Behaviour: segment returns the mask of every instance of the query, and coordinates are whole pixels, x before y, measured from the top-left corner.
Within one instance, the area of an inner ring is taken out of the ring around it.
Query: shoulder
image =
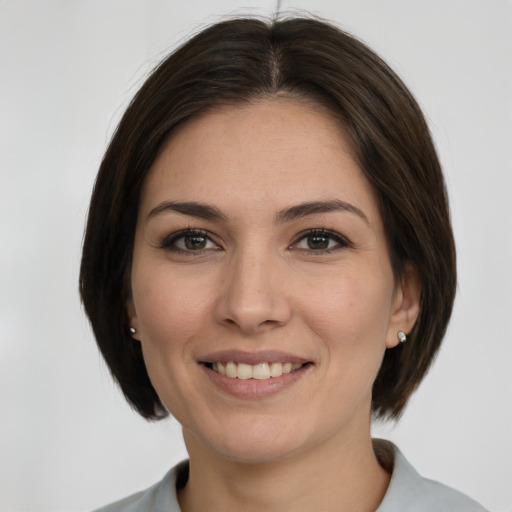
[[[378,441],[380,450],[392,451],[393,463],[392,478],[386,494],[377,512],[396,512],[400,510],[412,512],[488,512],[482,506],[467,496],[454,489],[432,480],[424,478],[412,467],[397,447],[388,442]]]
[[[184,473],[188,474],[188,462],[184,461],[171,469],[160,482],[145,490],[132,495],[96,510],[95,512],[180,512],[179,506],[176,493],[176,482]]]

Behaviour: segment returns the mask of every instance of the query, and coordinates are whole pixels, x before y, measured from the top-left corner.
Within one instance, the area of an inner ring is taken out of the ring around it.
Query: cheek
[[[196,364],[191,355],[191,347],[194,340],[205,337],[208,332],[206,325],[208,305],[205,300],[206,294],[198,293],[201,283],[177,273],[172,273],[164,266],[153,265],[150,273],[144,268],[134,267],[132,275],[132,290],[144,361],[151,381],[158,394],[166,406],[179,421],[185,421],[184,411],[188,410],[187,399],[191,386],[184,392],[183,383],[189,382],[189,376]]]
[[[345,361],[354,360],[369,353],[376,353],[379,359],[385,346],[385,338],[390,312],[390,298],[392,294],[392,280],[385,274],[376,275],[371,273],[364,274],[360,269],[354,268],[310,287],[310,292],[304,296],[301,306],[303,317],[310,326],[323,341],[326,349],[331,353],[331,357],[341,358]]]
[[[164,267],[159,270],[154,268],[150,273],[142,271],[133,273],[132,281],[133,299],[139,327],[142,338],[153,344],[171,345],[181,344],[193,335],[204,323],[209,306],[208,299],[211,295],[204,289],[208,287],[205,282],[198,282],[177,273],[170,273]]]

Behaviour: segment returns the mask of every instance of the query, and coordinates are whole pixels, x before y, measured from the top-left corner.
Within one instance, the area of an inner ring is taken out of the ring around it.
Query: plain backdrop
[[[127,0],[0,0],[0,511],[86,511],[150,485],[185,455],[179,426],[173,419],[157,424],[147,423],[131,411],[112,382],[97,350],[79,302],[77,284],[81,241],[90,192],[102,154],[124,108],[151,68],[172,48],[203,26],[227,14],[273,13],[276,2]],[[401,423],[375,426],[375,434],[395,441],[422,475],[442,481],[470,495],[495,512],[512,511],[512,343],[512,37],[512,2],[508,0],[308,0],[283,2],[280,10],[305,9],[331,20],[370,44],[402,76],[427,114],[446,173],[458,250],[459,288],[453,319],[438,361],[412,400]]]

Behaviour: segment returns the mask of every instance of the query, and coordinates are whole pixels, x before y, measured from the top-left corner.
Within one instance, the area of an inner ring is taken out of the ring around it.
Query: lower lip
[[[238,398],[251,399],[257,399],[271,396],[293,385],[307,373],[312,365],[308,364],[296,370],[278,377],[261,380],[255,379],[242,379],[226,377],[202,364],[200,365],[210,381],[223,391]]]

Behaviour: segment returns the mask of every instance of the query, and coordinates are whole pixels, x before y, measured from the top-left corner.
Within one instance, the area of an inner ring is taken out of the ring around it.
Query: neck
[[[286,510],[292,512],[315,510],[329,510],[359,512],[375,512],[384,496],[390,479],[389,474],[380,466],[373,450],[368,426],[367,434],[353,438],[348,442],[338,439],[333,448],[333,439],[308,451],[285,458],[262,463],[246,463],[227,459],[206,449],[196,440],[186,439],[190,457],[190,471],[188,483],[179,494],[180,506],[183,512],[191,512],[199,510],[219,511],[232,510],[242,510],[249,512],[265,510],[269,512]]]

